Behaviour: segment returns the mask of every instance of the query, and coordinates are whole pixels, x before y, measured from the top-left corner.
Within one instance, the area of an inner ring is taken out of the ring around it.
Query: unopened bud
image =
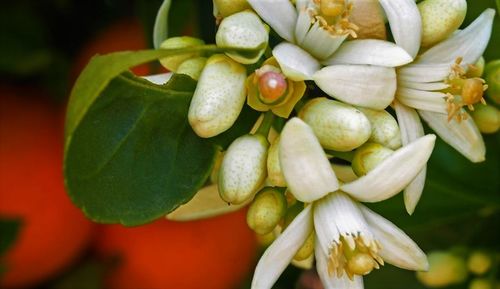
[[[360,146],[368,140],[371,134],[372,129],[368,118],[360,111],[352,106],[336,101],[325,98],[315,98],[307,103],[301,110],[299,115],[313,130],[323,148],[338,151],[350,151]]]
[[[283,193],[272,187],[268,187],[261,190],[255,197],[247,213],[247,223],[249,227],[259,234],[263,235],[272,232],[276,226],[285,215],[287,206],[287,202]]]
[[[187,59],[178,66],[176,73],[183,74],[185,74],[189,76],[195,80],[198,80],[205,65],[207,60],[205,57],[197,57],[195,58]]]
[[[245,100],[245,89],[246,71],[245,67],[226,56],[221,54],[210,56],[201,74],[195,91],[191,101],[188,115],[189,123],[198,136],[206,138],[215,136],[229,129],[234,123],[238,117],[243,107]]]
[[[266,176],[266,170],[267,150],[269,145],[267,139],[261,135],[257,134],[255,135],[245,135],[238,138],[231,144],[226,152],[221,165],[218,179],[220,196],[225,201],[232,204],[240,204],[252,198],[263,183]]]
[[[483,278],[476,278],[472,280],[469,285],[469,289],[493,289],[492,283],[490,280]]]
[[[306,240],[302,245],[295,255],[293,259],[293,260],[298,261],[302,261],[308,258],[314,253],[315,245],[315,236],[314,232],[311,232],[311,233]]]
[[[476,251],[472,253],[471,253],[469,257],[467,262],[467,266],[470,272],[477,275],[482,275],[489,271],[492,265],[492,257],[484,252],[480,251]]]
[[[474,107],[474,111],[471,111],[471,114],[477,126],[482,133],[490,134],[495,133],[499,130],[500,126],[500,111],[495,107],[491,105],[485,105],[479,104]]]
[[[257,62],[264,52],[264,51],[267,46],[269,35],[269,30],[256,14],[250,11],[242,11],[223,19],[216,34],[216,45],[222,47],[241,48],[251,50],[248,52],[243,54],[234,52],[225,53],[235,60],[243,64],[252,64]]]
[[[453,254],[446,252],[435,252],[428,254],[429,268],[428,272],[417,272],[417,278],[420,282],[429,287],[442,287],[450,285],[457,284],[464,282],[467,277],[467,268],[465,262],[465,260]]]
[[[365,175],[374,168],[380,163],[388,157],[393,154],[394,151],[379,144],[375,143],[366,143],[356,150],[352,162],[352,168],[356,175],[359,176]]]
[[[178,49],[185,48],[202,45],[204,44],[204,41],[200,39],[187,36],[183,36],[179,37],[174,37],[166,39],[160,46],[163,49]],[[167,57],[160,59],[160,63],[167,69],[171,71],[176,72],[180,64],[186,60],[191,58],[198,57],[200,53],[198,52],[194,52],[192,53],[188,53],[177,55]]]
[[[489,98],[496,103],[500,105],[500,58],[499,60],[495,60],[488,63],[485,68],[485,78],[488,88],[486,92]]]
[[[357,108],[362,111],[369,120],[371,124],[372,130],[371,135],[369,141],[373,142],[378,143],[386,147],[394,150],[400,148],[402,143],[400,129],[398,124],[394,117],[391,114],[384,110],[379,111],[363,108]]]
[[[246,10],[251,8],[247,0],[213,0],[213,3],[214,7],[220,16],[224,18],[236,13],[239,12]]]
[[[272,143],[269,149],[268,154],[267,162],[268,178],[270,183],[274,186],[282,187],[286,187],[286,183],[282,172],[280,163],[279,158],[279,142],[280,138],[278,136]]]
[[[424,0],[418,4],[418,6],[422,20],[422,36],[421,43],[423,47],[429,47],[443,40],[448,37],[459,28],[463,21],[464,21],[467,10],[467,4],[466,0]]]

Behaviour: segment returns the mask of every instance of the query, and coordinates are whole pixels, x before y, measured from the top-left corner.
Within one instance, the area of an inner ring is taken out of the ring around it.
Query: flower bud
[[[264,181],[266,176],[266,170],[267,150],[269,145],[267,139],[261,135],[257,134],[255,135],[245,135],[238,138],[231,144],[226,152],[221,165],[218,179],[220,196],[225,201],[232,204],[240,204],[253,197]]]
[[[442,287],[454,284],[458,284],[464,282],[467,277],[467,268],[464,260],[457,256],[447,252],[434,252],[429,254],[428,253],[429,269],[427,272],[417,272],[417,278],[420,282],[429,287]]]
[[[480,104],[475,106],[474,107],[474,111],[471,111],[471,114],[477,126],[482,133],[490,134],[495,133],[499,130],[500,126],[500,111],[495,107],[491,105],[484,105]]]
[[[252,64],[257,62],[264,52],[264,51],[267,46],[269,35],[269,30],[256,14],[250,11],[244,11],[232,15],[223,19],[216,34],[216,42],[217,46],[223,47],[240,48],[252,50],[252,52],[242,53],[231,52],[225,53],[233,59],[243,64]]]
[[[366,175],[370,171],[373,169],[380,163],[392,154],[394,151],[383,146],[377,143],[366,143],[355,150],[354,156],[352,162],[352,166],[354,173],[358,176]]]
[[[494,101],[495,103],[500,105],[500,58],[499,60],[495,60],[488,63],[485,68],[485,79],[488,86],[488,90],[486,92],[490,99]]]
[[[195,58],[187,59],[178,66],[176,73],[183,74],[185,74],[189,76],[195,80],[198,80],[205,65],[207,60],[205,57],[197,57]]]
[[[247,213],[247,223],[249,227],[259,234],[263,235],[272,232],[276,226],[286,213],[287,203],[286,199],[283,193],[272,187],[266,187],[259,192],[255,197]]]
[[[206,138],[215,136],[225,131],[231,127],[238,117],[243,107],[245,100],[245,89],[246,71],[245,67],[226,56],[221,54],[210,56],[201,74],[195,91],[191,101],[188,116],[189,122],[198,136]]]
[[[214,7],[218,13],[218,15],[224,18],[236,13],[239,12],[246,10],[251,8],[247,0],[213,0],[213,3]]]
[[[418,6],[422,20],[422,36],[421,43],[423,47],[429,47],[443,40],[448,37],[459,28],[463,21],[464,21],[467,9],[467,4],[466,0],[426,0],[419,3]]]
[[[490,280],[483,278],[476,278],[472,280],[469,285],[469,289],[493,289],[492,283]]]
[[[371,124],[372,130],[371,135],[369,141],[381,144],[382,145],[393,150],[401,147],[402,142],[401,139],[401,135],[399,126],[397,122],[391,114],[384,110],[380,111],[363,108],[358,108],[369,120]]]
[[[180,37],[174,37],[166,39],[160,46],[163,49],[175,49],[186,48],[205,44],[203,40],[187,36],[182,36]],[[199,56],[199,52],[192,52],[194,53],[189,53],[171,56],[164,58],[160,59],[160,63],[167,69],[171,71],[176,72],[180,64],[186,60],[195,57]]]
[[[299,115],[313,130],[321,145],[326,149],[341,151],[350,151],[360,146],[369,139],[372,129],[368,118],[360,111],[352,106],[336,101],[325,98],[315,98],[307,103],[301,110]]]
[[[471,253],[469,257],[467,262],[467,266],[470,272],[474,273],[472,274],[480,275],[484,274],[489,271],[492,265],[492,260],[491,256],[481,251],[476,251],[472,253]]]
[[[311,232],[311,233],[308,237],[304,243],[297,252],[294,257],[293,260],[298,261],[302,261],[306,259],[314,253],[315,245],[315,236],[314,232]]]
[[[274,186],[282,187],[286,187],[286,183],[282,172],[280,163],[279,158],[279,142],[280,138],[278,136],[272,143],[269,149],[268,154],[267,162],[268,178],[269,182]]]

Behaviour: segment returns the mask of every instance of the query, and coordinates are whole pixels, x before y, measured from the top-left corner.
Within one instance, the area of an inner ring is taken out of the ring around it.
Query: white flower
[[[435,139],[434,135],[424,136],[395,152],[366,175],[346,184],[339,184],[327,158],[312,130],[300,119],[294,118],[287,123],[281,134],[280,147],[280,159],[283,171],[288,187],[297,199],[310,204],[303,210],[266,251],[257,265],[252,284],[252,288],[266,289],[272,286],[313,230],[316,238],[315,254],[318,272],[326,288],[363,288],[362,275],[368,274],[373,268],[377,268],[386,261],[399,267],[412,270],[424,270],[428,267],[425,255],[411,239],[393,224],[354,200],[373,202],[384,200],[395,195],[415,177],[425,164],[432,151]]]
[[[476,162],[483,161],[485,156],[485,146],[480,133],[473,121],[461,107],[470,104],[469,98],[475,99],[480,92],[479,98],[474,101],[481,101],[483,86],[480,79],[466,79],[464,75],[466,69],[480,58],[488,43],[492,28],[493,19],[495,13],[493,9],[487,9],[476,20],[463,30],[455,32],[452,36],[434,46],[420,55],[415,62],[398,69],[398,88],[396,96],[400,103],[417,110],[420,115],[439,136],[471,161]],[[402,109],[403,105],[396,105],[397,118],[406,118],[414,122],[419,122],[418,117],[408,116],[410,109]],[[414,131],[404,132],[411,139],[420,135]],[[475,87],[466,92],[466,85],[471,84]]]
[[[356,26],[348,21],[348,16],[351,9],[356,9],[350,1],[318,0],[297,0],[295,6],[288,0],[248,0],[253,9],[286,41],[274,47],[272,53],[278,62],[284,74],[289,78],[296,81],[305,80],[313,80],[325,93],[342,101],[351,104],[376,109],[384,109],[393,101],[396,88],[396,77],[394,67],[403,65],[412,61],[412,57],[405,50],[391,42],[371,39],[348,41],[342,44],[349,35],[356,36]],[[327,66],[321,70],[322,64]]]

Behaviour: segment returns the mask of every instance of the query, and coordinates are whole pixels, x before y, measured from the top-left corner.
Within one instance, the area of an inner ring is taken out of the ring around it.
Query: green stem
[[[267,138],[268,135],[274,119],[274,114],[269,109],[264,115],[264,117],[259,127],[256,132],[256,134],[259,134]]]
[[[343,160],[350,162],[352,162],[354,154],[354,152],[352,151],[346,152],[342,152],[331,150],[325,150],[326,153]]]

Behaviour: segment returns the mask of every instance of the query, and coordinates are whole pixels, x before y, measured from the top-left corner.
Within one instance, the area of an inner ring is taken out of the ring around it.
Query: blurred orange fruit
[[[189,222],[173,222],[162,219],[147,225],[131,228],[115,225],[103,227],[100,233],[97,246],[100,253],[104,256],[118,256],[120,261],[107,280],[107,288],[128,289],[146,288],[153,289],[230,289],[239,288],[243,280],[248,277],[255,264],[256,252],[257,247],[254,235],[248,228],[246,224],[246,213],[243,209],[237,212],[209,219]]]
[[[0,278],[0,287],[25,287],[47,279],[65,269],[87,245],[92,233],[93,226],[71,202],[64,189],[62,170],[62,137],[58,121],[58,110],[45,101],[39,90],[0,86],[0,217],[21,218],[22,224],[18,238],[2,260],[7,265],[7,273]]]

